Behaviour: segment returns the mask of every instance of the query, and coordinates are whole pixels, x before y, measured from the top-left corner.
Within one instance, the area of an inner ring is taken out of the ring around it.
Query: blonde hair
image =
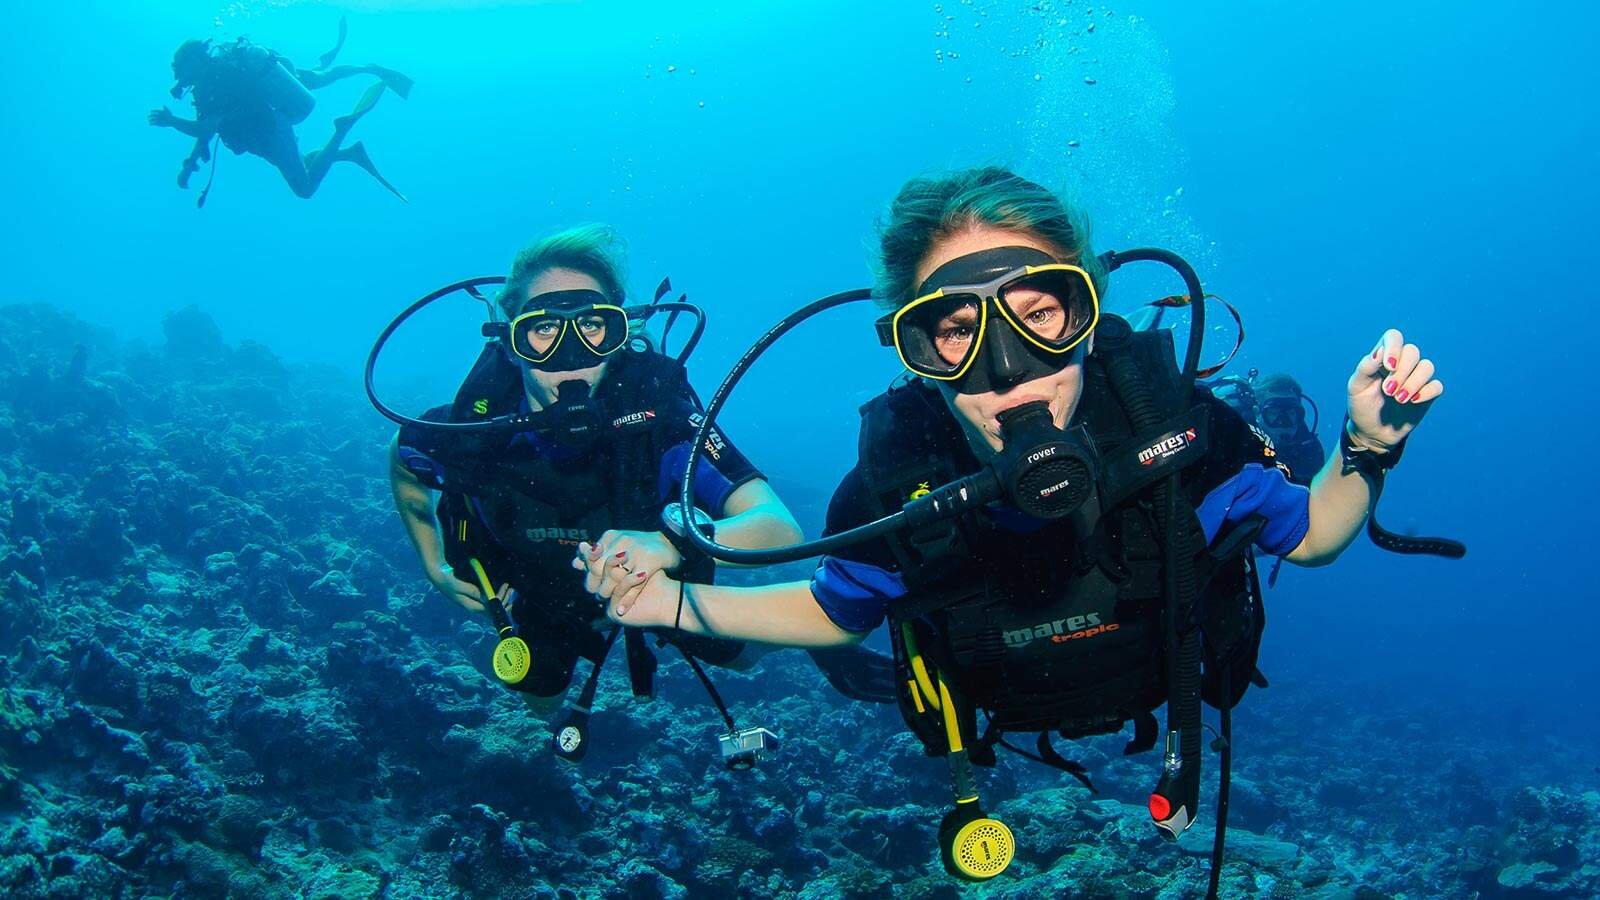
[[[1085,268],[1099,291],[1103,288],[1105,272],[1090,247],[1087,220],[1047,189],[1002,167],[988,166],[955,171],[941,176],[913,178],[901,188],[880,225],[880,253],[877,268],[877,292],[880,303],[893,310],[914,299],[916,270],[936,242],[978,225],[1036,235],[1064,254],[1062,260]]]
[[[498,299],[501,310],[510,319],[517,314],[524,301],[528,285],[543,272],[559,268],[581,272],[595,279],[610,302],[619,306],[625,305],[625,295],[623,262],[624,244],[612,226],[590,223],[567,228],[531,243],[517,254]]]

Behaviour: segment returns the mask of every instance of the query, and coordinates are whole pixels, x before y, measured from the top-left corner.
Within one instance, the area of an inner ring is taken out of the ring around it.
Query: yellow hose
[[[485,594],[486,599],[497,597],[497,594],[484,568],[479,560],[475,557],[470,559],[470,563],[478,579],[480,585]]]
[[[942,709],[939,696],[935,691],[927,667],[918,650],[912,628],[910,623],[901,623],[902,636],[907,652],[908,659],[917,683],[926,705],[936,710]]]
[[[941,677],[938,683],[944,722],[950,753],[961,753],[964,749],[959,724],[951,696],[945,683]]]

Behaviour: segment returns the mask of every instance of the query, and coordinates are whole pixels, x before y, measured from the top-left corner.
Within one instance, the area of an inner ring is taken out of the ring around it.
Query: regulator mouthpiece
[[[1043,402],[1031,402],[1002,412],[998,415],[1003,443],[1002,458],[995,462],[1006,496],[1014,506],[1023,512],[1040,519],[1060,519],[1072,514],[1089,498],[1095,484],[1096,472],[1092,443],[1080,428],[1067,433],[1056,427],[1047,404]]]
[[[558,384],[556,401],[548,409],[548,431],[558,442],[573,446],[584,446],[598,437],[600,429],[600,413],[598,403],[592,398],[590,385],[582,379],[572,379]]]

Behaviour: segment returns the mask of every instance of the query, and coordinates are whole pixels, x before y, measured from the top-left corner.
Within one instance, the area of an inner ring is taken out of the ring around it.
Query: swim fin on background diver
[[[318,68],[325,69],[332,65],[342,49],[348,34],[347,17],[341,16],[338,27],[338,36],[334,46],[319,57]]]
[[[883,703],[896,703],[896,677],[892,658],[859,645],[850,645],[841,647],[811,648],[807,650],[817,667],[835,690],[845,697],[866,702]]]

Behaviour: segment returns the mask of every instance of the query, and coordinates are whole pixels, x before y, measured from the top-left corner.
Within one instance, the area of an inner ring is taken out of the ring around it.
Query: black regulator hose
[[[1200,786],[1202,709],[1201,704],[1202,640],[1199,628],[1190,620],[1200,592],[1189,528],[1179,518],[1180,475],[1176,472],[1155,484],[1154,505],[1158,529],[1164,533],[1164,564],[1167,602],[1164,624],[1168,674],[1168,709],[1167,742],[1163,752],[1163,774],[1152,796],[1151,814],[1166,836],[1176,839],[1196,818]],[[1117,343],[1132,339],[1125,326],[1107,335],[1104,363],[1113,389],[1137,432],[1157,426],[1163,417],[1137,363],[1127,354],[1118,352]],[[1192,298],[1205,296],[1196,271],[1177,254],[1156,248],[1140,248],[1128,251],[1105,253],[1101,258],[1109,274],[1127,262],[1147,260],[1164,263],[1179,274]],[[1190,304],[1191,324],[1177,398],[1178,409],[1186,409],[1192,397],[1204,335],[1204,304]]]
[[[900,511],[861,526],[817,540],[774,549],[750,550],[721,545],[686,521],[683,535],[703,552],[723,562],[755,566],[784,563],[827,554],[894,531],[953,516],[1001,499],[1006,494],[997,474],[988,466],[983,471],[943,486],[910,503]],[[706,404],[702,420],[696,430],[680,488],[680,509],[693,509],[693,479],[709,433],[729,394],[755,362],[771,345],[808,318],[835,307],[871,299],[871,290],[859,289],[834,294],[815,301],[786,316],[759,338],[740,358]],[[1103,253],[1099,258],[1108,273],[1131,261],[1159,261],[1177,271],[1192,297],[1205,296],[1196,272],[1180,255],[1158,248],[1137,248]],[[1205,303],[1191,304],[1191,331],[1184,361],[1181,397],[1186,406],[1195,381],[1204,334]]]
[[[374,387],[376,362],[388,340],[411,316],[440,298],[457,291],[465,291],[483,300],[477,289],[484,286],[504,284],[505,276],[481,276],[452,283],[433,291],[414,302],[392,320],[375,341],[366,360],[364,372],[364,384],[368,400],[381,415],[400,425],[417,425],[450,429],[481,429],[492,423],[481,422],[471,423],[453,423],[431,422],[411,418],[389,407],[380,400]]]
[[[516,431],[539,430],[550,425],[541,412],[518,413],[475,422],[448,422],[418,419],[403,414],[384,403],[378,396],[375,387],[375,364],[389,339],[411,317],[430,304],[460,290],[492,308],[492,303],[479,289],[483,287],[504,285],[505,276],[480,276],[451,283],[429,293],[411,304],[395,317],[376,339],[368,355],[364,369],[364,386],[369,401],[380,414],[399,425],[451,431]],[[646,306],[625,308],[630,319],[646,319],[658,312],[672,311],[672,320],[685,311],[696,317],[696,325],[685,347],[676,357],[680,363],[685,362],[700,340],[706,325],[706,314],[696,305],[682,301],[662,303],[658,300]],[[482,326],[483,337],[495,337],[503,333],[506,324],[492,321]]]
[[[1106,251],[1099,258],[1108,275],[1129,261],[1151,261],[1163,263],[1178,273],[1191,298],[1204,298],[1204,292],[1197,273],[1187,261],[1174,252],[1159,248],[1146,247],[1119,251]],[[1205,302],[1191,302],[1189,306],[1191,314],[1190,331],[1181,372],[1183,381],[1180,398],[1186,406],[1197,376],[1205,331]]]
[[[711,428],[731,392],[754,363],[773,343],[810,317],[840,306],[871,299],[871,289],[855,289],[821,298],[788,315],[766,332],[739,359],[710,398],[691,443],[679,496],[680,510],[694,509],[693,479]],[[685,522],[684,536],[703,552],[721,561],[737,564],[757,566],[790,562],[824,554],[884,535],[908,524],[907,511],[902,510],[871,523],[818,540],[773,549],[751,550],[725,546],[707,537],[693,522]]]
[[[1175,838],[1194,821],[1198,803],[1201,754],[1201,634],[1189,621],[1199,593],[1189,530],[1177,515],[1181,475],[1174,473],[1155,484],[1153,505],[1158,528],[1164,535],[1164,570],[1166,606],[1164,626],[1168,676],[1167,743],[1163,751],[1163,775],[1154,793],[1166,802],[1165,808],[1152,807],[1152,815],[1168,837]],[[1108,341],[1104,361],[1112,386],[1137,432],[1159,425],[1162,416],[1135,360]]]

